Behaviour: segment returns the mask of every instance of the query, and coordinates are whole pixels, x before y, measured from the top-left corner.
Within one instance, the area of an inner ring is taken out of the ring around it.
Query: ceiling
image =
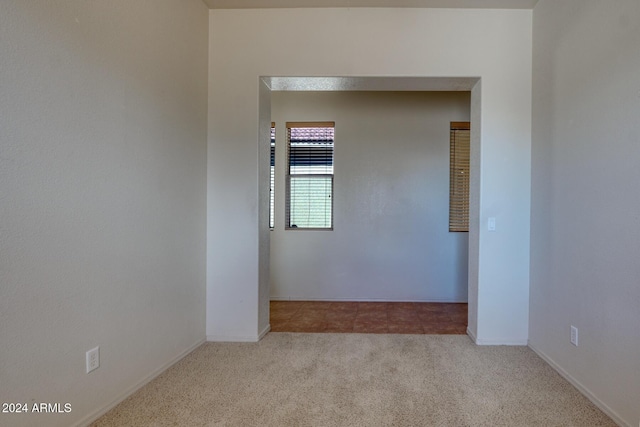
[[[272,8],[313,8],[336,7],[372,7],[417,8],[458,8],[481,9],[533,9],[538,0],[202,0],[211,9],[249,9]]]

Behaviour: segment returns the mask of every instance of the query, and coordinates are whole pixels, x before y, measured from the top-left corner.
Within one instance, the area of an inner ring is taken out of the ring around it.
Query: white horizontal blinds
[[[270,201],[269,222],[269,226],[272,230],[275,225],[275,123],[271,122],[270,145]]]
[[[332,176],[314,175],[307,176],[301,175],[290,175],[290,187],[289,224],[290,228],[332,228]]]
[[[467,232],[469,229],[469,199],[470,177],[470,126],[469,122],[452,122],[450,128],[450,200],[449,223],[449,231],[456,232]]]
[[[332,229],[332,218],[334,142],[334,122],[320,122],[298,123],[287,123],[288,172],[287,223],[288,228],[305,228]]]

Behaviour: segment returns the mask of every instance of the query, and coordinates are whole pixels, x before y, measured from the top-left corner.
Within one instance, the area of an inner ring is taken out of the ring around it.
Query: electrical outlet
[[[89,373],[98,368],[100,364],[99,351],[99,346],[86,352],[86,372]]]
[[[572,344],[576,346],[578,346],[578,330],[576,327],[572,326],[571,327],[571,337],[570,339]]]

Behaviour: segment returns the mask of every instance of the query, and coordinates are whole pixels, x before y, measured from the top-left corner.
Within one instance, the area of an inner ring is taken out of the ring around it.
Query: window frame
[[[333,166],[335,162],[335,122],[286,122],[286,172],[285,225],[285,230],[324,231],[332,231],[334,228],[334,186],[335,170]],[[295,178],[330,178],[330,225],[327,227],[302,227],[295,224],[291,225],[291,190],[292,177]],[[332,164],[332,173],[291,173],[291,128],[332,128],[334,133],[332,144],[331,160]]]

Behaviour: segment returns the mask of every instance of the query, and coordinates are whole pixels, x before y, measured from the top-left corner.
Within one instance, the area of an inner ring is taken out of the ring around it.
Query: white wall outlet
[[[86,352],[86,372],[89,373],[98,368],[100,364],[99,351],[99,346]]]
[[[570,339],[572,344],[576,346],[578,346],[578,330],[576,327],[572,326],[571,327],[571,337]]]
[[[488,231],[495,231],[496,229],[496,218],[494,217],[489,217],[488,220]]]

